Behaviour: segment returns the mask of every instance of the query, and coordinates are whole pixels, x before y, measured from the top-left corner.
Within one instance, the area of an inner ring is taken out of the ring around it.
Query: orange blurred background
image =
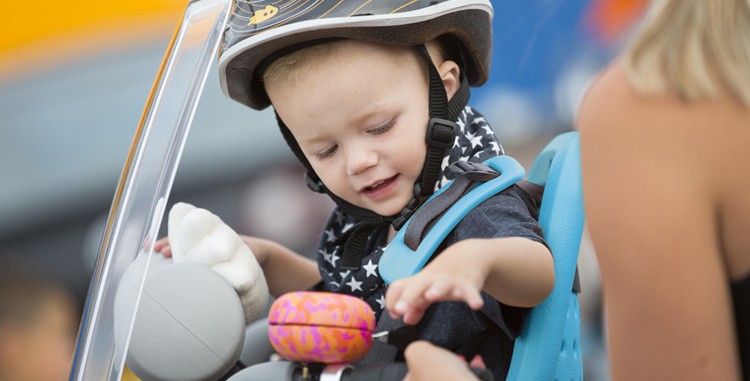
[[[63,2],[43,1],[39,2],[17,1],[4,1],[0,7],[0,14],[5,15],[0,28],[0,80],[9,75],[25,75],[51,64],[58,65],[62,62],[75,60],[83,54],[122,49],[123,45],[134,44],[153,37],[168,35],[177,24],[187,3],[183,0],[145,0],[111,1],[70,0]]]

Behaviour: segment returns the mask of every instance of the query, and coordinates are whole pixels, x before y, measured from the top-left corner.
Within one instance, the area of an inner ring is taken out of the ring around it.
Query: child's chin
[[[410,199],[405,201],[401,200],[394,200],[392,199],[387,202],[377,203],[370,202],[368,203],[354,204],[360,207],[368,210],[381,216],[386,217],[397,215],[399,215],[408,202],[412,200]]]
[[[394,207],[382,207],[384,208],[380,208],[370,209],[374,212],[381,216],[386,217],[392,216],[400,214],[400,213],[403,208],[403,207],[398,208]]]

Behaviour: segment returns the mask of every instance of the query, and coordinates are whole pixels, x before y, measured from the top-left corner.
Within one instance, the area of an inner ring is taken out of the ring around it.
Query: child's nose
[[[352,147],[352,149],[347,152],[347,174],[351,176],[361,173],[378,164],[378,154],[373,150],[360,146],[358,147]]]

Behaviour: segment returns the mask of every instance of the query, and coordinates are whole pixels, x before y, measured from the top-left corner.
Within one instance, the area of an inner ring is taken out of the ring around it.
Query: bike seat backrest
[[[569,132],[560,135],[551,141],[540,153],[534,163],[527,179],[545,187],[539,218],[546,241],[554,256],[556,280],[553,291],[541,304],[533,308],[527,317],[522,335],[515,342],[513,357],[507,380],[582,380],[582,363],[580,345],[580,315],[577,295],[573,290],[577,262],[584,222],[584,212],[581,181],[579,137],[577,132]]]

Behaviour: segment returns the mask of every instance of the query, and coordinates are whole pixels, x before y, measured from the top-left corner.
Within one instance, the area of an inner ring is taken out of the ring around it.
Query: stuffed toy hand
[[[201,264],[211,268],[227,280],[238,293],[244,310],[246,322],[250,322],[264,310],[268,297],[268,287],[262,270],[250,248],[244,243],[237,233],[228,226],[217,216],[208,211],[186,203],[176,203],[170,211],[168,222],[168,234],[173,258],[175,263],[185,262]]]

